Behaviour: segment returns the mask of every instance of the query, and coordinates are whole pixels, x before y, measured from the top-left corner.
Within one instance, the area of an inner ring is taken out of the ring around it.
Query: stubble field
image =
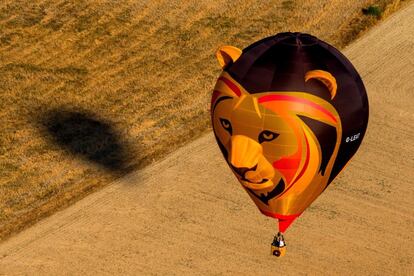
[[[326,0],[298,1],[235,1],[230,4],[225,1],[36,1],[1,1],[0,6],[0,116],[2,124],[0,139],[0,240],[104,186],[111,181],[133,170],[144,167],[209,131],[208,103],[211,90],[220,69],[214,57],[216,48],[226,43],[242,48],[261,38],[283,31],[309,32],[341,49],[381,18],[362,14],[361,8],[378,3],[384,17],[408,1],[330,1]]]

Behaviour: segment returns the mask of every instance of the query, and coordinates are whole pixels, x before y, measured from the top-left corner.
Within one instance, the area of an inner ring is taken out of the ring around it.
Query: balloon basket
[[[279,233],[275,236],[273,241],[271,245],[271,253],[273,256],[280,257],[284,256],[286,253],[286,244],[283,236],[281,232],[277,232]]]

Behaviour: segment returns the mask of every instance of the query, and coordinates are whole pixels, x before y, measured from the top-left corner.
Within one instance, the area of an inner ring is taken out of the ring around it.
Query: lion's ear
[[[328,72],[323,70],[310,70],[312,71],[308,71],[305,75],[305,81],[307,81],[311,79],[316,79],[321,82],[327,87],[330,92],[332,100],[335,96],[337,91],[337,85],[335,77],[331,76],[333,75]]]
[[[243,51],[238,48],[233,46],[221,46],[216,52],[216,56],[218,61],[220,65],[223,69],[229,65],[233,63],[241,56],[242,52]]]

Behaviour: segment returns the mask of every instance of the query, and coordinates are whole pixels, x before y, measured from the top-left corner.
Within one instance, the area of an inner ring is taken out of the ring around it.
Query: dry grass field
[[[29,1],[3,0],[0,4],[0,115],[2,126],[0,137],[0,240],[49,214],[79,199],[125,173],[147,165],[207,132],[209,128],[207,105],[212,87],[220,70],[213,55],[218,45],[229,44],[243,48],[260,38],[284,31],[309,32],[340,48],[347,44],[379,20],[381,16],[363,14],[361,9],[376,4],[382,11],[382,18],[402,5],[400,1],[390,0],[333,0],[233,1],[231,5],[226,1],[86,1],[65,0],[49,1],[36,0]]]
[[[119,178],[97,191],[0,243],[0,275],[227,275],[414,275],[414,239],[412,235],[414,228],[414,142],[413,78],[414,72],[414,1],[370,30],[362,37],[345,48],[343,52],[358,69],[368,93],[370,112],[368,129],[360,148],[352,160],[327,189],[292,225],[285,233],[288,254],[280,259],[270,255],[270,244],[277,229],[276,221],[261,214],[226,163],[211,131],[180,148],[157,162]]]

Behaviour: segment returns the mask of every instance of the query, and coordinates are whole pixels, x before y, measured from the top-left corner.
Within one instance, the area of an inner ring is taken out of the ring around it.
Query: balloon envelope
[[[211,101],[211,120],[216,140],[224,157],[235,176],[263,214],[279,219],[280,231],[284,232],[291,222],[305,210],[326,188],[344,167],[359,147],[366,131],[368,120],[368,101],[363,83],[355,68],[345,56],[332,46],[308,34],[300,33],[281,33],[254,43],[241,51],[235,47],[229,46],[222,47],[215,53],[223,70],[216,83]]]

